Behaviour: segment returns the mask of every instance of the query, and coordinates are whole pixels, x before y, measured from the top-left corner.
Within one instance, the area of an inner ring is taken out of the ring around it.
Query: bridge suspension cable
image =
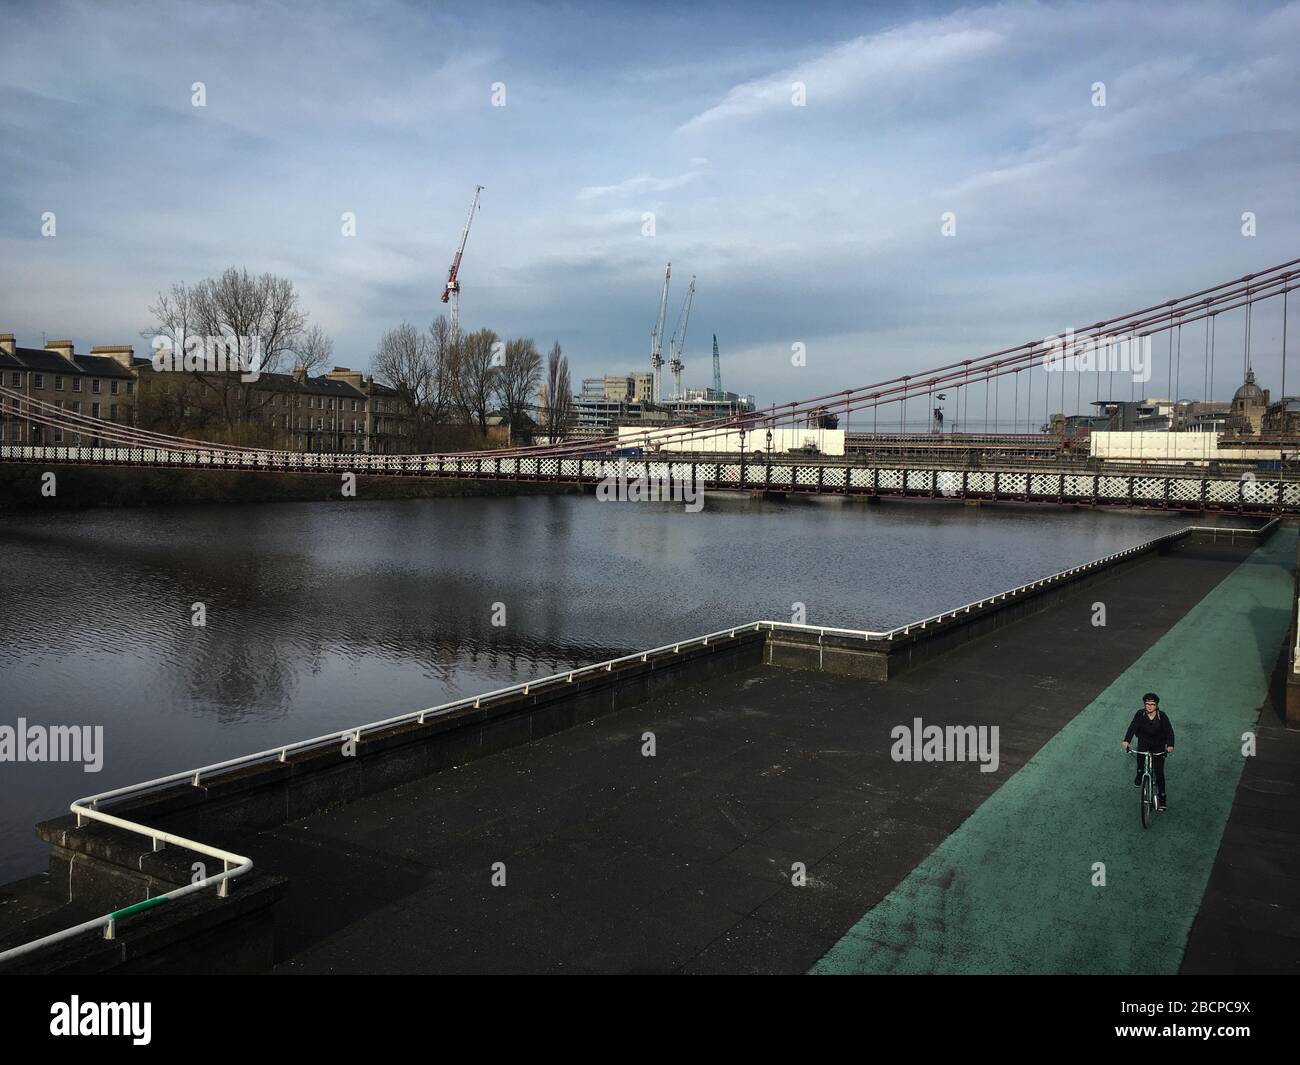
[[[1181,351],[1181,326],[1205,320],[1209,327],[1208,384],[1212,392],[1215,327],[1218,316],[1244,307],[1247,313],[1244,359],[1249,368],[1251,316],[1255,302],[1283,296],[1285,329],[1286,294],[1300,285],[1300,258],[1182,296],[1071,330],[1065,334],[1033,340],[987,354],[951,362],[921,373],[904,375],[803,400],[771,405],[759,410],[587,441],[446,453],[463,458],[569,456],[608,452],[612,446],[651,448],[669,438],[676,444],[732,431],[750,432],[786,425],[794,426],[827,412],[846,417],[856,411],[873,410],[873,428],[878,427],[878,408],[899,402],[900,419],[905,419],[907,402],[948,387],[958,391],[982,380],[985,387],[1011,373],[1016,384],[1012,420],[1018,422],[1020,372],[1031,369],[1054,351],[1063,355],[1097,346],[1104,338],[1127,334],[1139,339],[1170,331],[1171,385],[1174,330]],[[112,440],[125,446],[226,452],[281,457],[297,453],[280,449],[239,447],[146,430],[72,412],[0,385],[0,395],[18,401],[28,420],[99,439]],[[1028,378],[1027,427],[1032,430],[1032,372]],[[999,414],[995,390],[995,422]],[[1045,410],[1049,411],[1050,396],[1045,397]],[[969,395],[965,412],[969,422]]]

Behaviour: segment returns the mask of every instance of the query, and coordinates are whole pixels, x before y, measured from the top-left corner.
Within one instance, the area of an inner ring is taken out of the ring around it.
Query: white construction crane
[[[688,288],[688,292],[673,334],[670,340],[670,366],[674,379],[674,400],[680,400],[685,398],[681,385],[681,376],[684,364],[682,358],[689,319],[695,289],[696,277],[692,275]]]
[[[662,342],[665,325],[666,308],[671,272],[671,265],[669,261],[666,268],[661,300],[657,321],[651,334],[652,402],[659,403],[661,399],[661,369],[663,364],[662,351]]]
[[[459,337],[459,295],[460,291],[459,270],[471,225],[478,207],[479,195],[485,186],[476,186],[474,196],[458,247],[450,268],[447,281],[440,302],[451,304],[451,326],[453,337]]]

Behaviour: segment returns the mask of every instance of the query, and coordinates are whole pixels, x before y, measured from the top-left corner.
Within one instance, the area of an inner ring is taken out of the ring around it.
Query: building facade
[[[43,349],[19,347],[13,334],[0,334],[0,384],[10,391],[22,393],[23,399],[0,393],[0,443],[35,445],[92,445],[97,441],[92,433],[76,433],[43,424],[30,418],[27,400],[42,401],[73,413],[125,425],[134,425],[139,392],[131,347],[96,347],[87,355],[78,355],[70,341],[49,341]]]
[[[1253,369],[1248,368],[1245,380],[1235,393],[1230,407],[1226,427],[1229,432],[1238,435],[1259,435],[1263,428],[1264,418],[1270,404],[1269,391],[1261,388],[1257,385]]]
[[[169,385],[192,375],[155,369],[151,360],[136,357],[130,345],[93,347],[88,355],[77,354],[71,341],[50,341],[41,349],[19,347],[13,334],[0,334],[0,382],[4,387],[77,414],[203,440],[207,424],[199,395],[177,398],[165,426],[155,424],[160,398]],[[348,367],[335,367],[325,375],[309,376],[300,368],[289,374],[264,373],[250,385],[247,420],[268,445],[287,450],[322,452],[402,453],[412,449],[412,417],[396,390]],[[46,426],[29,417],[24,400],[5,395],[0,406],[0,442],[38,445],[61,444],[90,446],[98,442],[92,432],[78,433]]]

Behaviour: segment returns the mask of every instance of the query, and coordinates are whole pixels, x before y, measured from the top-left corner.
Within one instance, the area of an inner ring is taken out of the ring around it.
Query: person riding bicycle
[[[1129,726],[1123,742],[1124,751],[1128,751],[1135,734],[1138,740],[1137,751],[1171,753],[1174,749],[1174,732],[1168,717],[1159,710],[1159,695],[1149,691],[1143,697],[1143,708],[1136,713]],[[1156,784],[1159,810],[1167,810],[1164,768],[1165,757],[1152,757],[1151,762]],[[1143,771],[1143,759],[1139,758],[1134,784],[1141,787]]]

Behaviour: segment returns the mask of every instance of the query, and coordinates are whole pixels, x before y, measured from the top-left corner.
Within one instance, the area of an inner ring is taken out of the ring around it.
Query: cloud
[[[683,173],[672,177],[658,178],[646,175],[639,175],[613,185],[587,186],[580,189],[577,195],[577,200],[589,200],[618,195],[668,191],[684,187],[699,178],[708,163],[707,159],[696,157],[690,160],[690,169]]]
[[[1002,34],[993,29],[954,26],[951,19],[921,23],[843,42],[799,65],[734,86],[720,102],[693,117],[682,126],[682,130],[693,130],[733,119],[746,118],[790,108],[794,82],[806,85],[808,103],[835,102],[851,98],[889,94],[917,86],[921,81],[986,57],[1005,43]]]

